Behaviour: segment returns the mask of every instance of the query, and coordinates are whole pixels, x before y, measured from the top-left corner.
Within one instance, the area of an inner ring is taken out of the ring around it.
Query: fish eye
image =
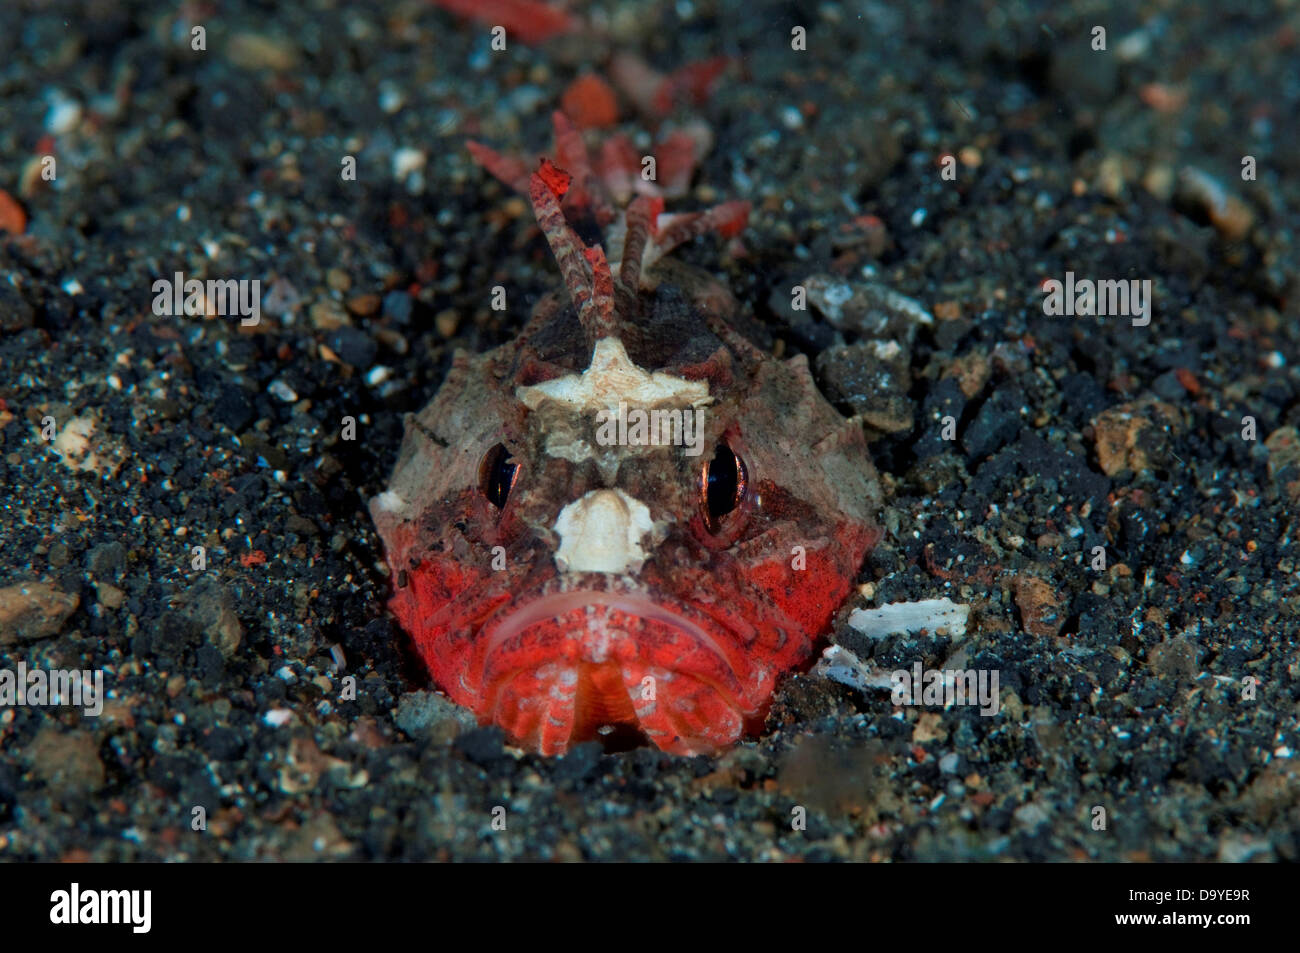
[[[712,533],[719,532],[724,517],[736,509],[745,500],[747,489],[747,471],[743,461],[725,442],[718,444],[711,460],[705,463],[701,471],[700,490],[701,511],[707,528]]]
[[[480,489],[488,500],[498,509],[504,509],[512,489],[519,476],[520,465],[511,462],[512,456],[503,444],[498,443],[485,454],[480,465]]]

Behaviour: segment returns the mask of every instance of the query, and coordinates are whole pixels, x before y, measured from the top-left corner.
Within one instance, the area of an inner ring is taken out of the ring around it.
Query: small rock
[[[1021,827],[1032,830],[1037,828],[1050,819],[1049,813],[1038,803],[1032,802],[1018,807],[1013,815],[1015,822]]]
[[[354,327],[343,327],[328,335],[326,343],[342,362],[355,368],[368,368],[373,363],[378,352],[378,345],[368,334]]]
[[[1217,857],[1218,862],[1232,864],[1251,862],[1257,858],[1261,860],[1276,860],[1274,849],[1269,839],[1252,835],[1248,833],[1238,834],[1229,832],[1224,834],[1220,841]]]
[[[348,841],[339,829],[333,817],[327,811],[322,811],[308,821],[291,836],[284,850],[283,859],[290,863],[303,863],[325,859],[347,859],[354,851],[354,845]]]
[[[598,740],[576,745],[557,763],[555,773],[557,778],[576,781],[584,780],[596,773],[603,755],[603,746]]]
[[[409,175],[424,168],[427,157],[423,151],[415,148],[405,147],[394,151],[392,158],[392,173],[395,180],[404,181]]]
[[[313,326],[320,330],[335,330],[349,324],[350,320],[348,314],[338,302],[330,298],[323,298],[316,301],[309,309],[309,317]]]
[[[81,103],[59,90],[55,90],[49,97],[49,105],[45,118],[45,127],[46,131],[58,136],[66,135],[74,130],[80,122],[83,114],[83,108]]]
[[[935,303],[932,309],[934,316],[941,321],[955,321],[961,317],[961,307],[960,302],[953,300],[946,300]]]
[[[286,518],[285,531],[302,537],[311,537],[317,535],[319,531],[315,523],[311,520],[298,514],[292,514]]]
[[[31,327],[34,321],[35,313],[32,307],[18,290],[7,282],[0,282],[0,331],[15,332]]]
[[[444,338],[450,338],[455,334],[457,326],[459,322],[459,316],[456,311],[450,309],[439,312],[434,319],[435,326],[440,336]]]
[[[413,308],[413,299],[409,293],[401,291],[392,291],[385,295],[382,301],[382,311],[384,316],[399,324],[407,324],[410,320]]]
[[[1108,408],[1093,420],[1094,437],[1099,466],[1105,475],[1111,476],[1124,470],[1139,472],[1163,463],[1169,452],[1168,444],[1169,434],[1181,419],[1176,407],[1154,398],[1145,399]]]
[[[451,701],[443,695],[434,692],[418,691],[402,695],[394,719],[398,727],[406,734],[414,739],[430,741],[440,744],[449,744],[464,732],[477,728],[477,721],[472,713]]]
[[[234,600],[227,588],[218,580],[210,576],[205,576],[191,586],[181,597],[179,607],[182,612],[203,635],[208,642],[216,647],[225,658],[230,658],[238,649],[242,640],[242,628],[234,608]]]
[[[117,540],[93,546],[86,554],[86,567],[91,576],[99,580],[119,581],[125,572],[127,552],[124,546]]]
[[[1152,390],[1155,395],[1165,401],[1175,401],[1183,399],[1187,396],[1187,392],[1175,371],[1167,371],[1152,382]]]
[[[50,582],[29,582],[0,588],[0,644],[12,644],[44,638],[57,634],[79,603],[79,597],[75,594],[61,591]]]
[[[347,310],[356,316],[369,317],[377,313],[381,305],[381,298],[375,293],[365,293],[352,296],[347,300],[346,305]]]
[[[321,751],[314,739],[310,736],[300,735],[293,738],[290,742],[286,760],[279,768],[277,782],[279,789],[286,794],[299,794],[315,790],[323,777],[328,777],[335,786],[346,788],[362,787],[368,780],[368,773],[363,770],[354,771],[346,761]]]
[[[301,297],[294,285],[285,278],[277,278],[271,284],[263,298],[262,311],[271,316],[280,316],[294,311],[301,305]]]
[[[95,584],[98,604],[110,610],[115,610],[121,607],[125,599],[125,593],[117,587],[105,582],[98,582]]]
[[[792,294],[789,287],[778,285],[771,290],[767,303],[768,307],[779,317],[795,340],[812,351],[819,353],[839,342],[837,333],[826,321],[818,319],[815,314],[806,307],[796,310],[793,306]]]
[[[253,420],[255,409],[251,400],[243,388],[235,385],[223,386],[212,405],[211,411],[214,419],[234,432],[240,432]]]
[[[294,69],[298,62],[298,53],[291,41],[286,38],[251,32],[240,32],[232,35],[226,45],[226,57],[236,67],[253,70],[262,69],[277,71],[288,71]]]
[[[919,461],[925,461],[930,458],[953,453],[956,449],[957,423],[962,420],[968,400],[957,378],[944,376],[937,381],[928,390],[925,396],[921,414],[922,435],[915,445],[914,453]]]
[[[1018,436],[1022,428],[1021,410],[1025,405],[1025,394],[1017,387],[1003,386],[984,402],[976,416],[962,435],[962,444],[970,461],[980,461],[995,453]]]
[[[291,386],[281,379],[275,379],[267,388],[268,392],[273,396],[287,403],[295,403],[298,399],[298,394]]]
[[[78,801],[100,790],[105,782],[105,769],[99,755],[99,745],[92,733],[85,731],[65,731],[50,723],[41,729],[28,747],[27,756],[31,762],[33,774],[51,789],[52,796],[61,801]]]
[[[1270,475],[1275,477],[1288,468],[1295,468],[1300,474],[1300,432],[1294,426],[1286,426],[1273,431],[1264,442],[1269,454],[1268,464]]]
[[[817,373],[832,400],[846,404],[870,426],[883,433],[899,433],[908,431],[913,427],[914,405],[907,395],[910,384],[909,353],[894,341],[873,340],[866,342],[829,348],[818,356],[816,362]]]
[[[489,768],[510,756],[504,749],[505,734],[499,727],[492,726],[471,729],[459,735],[453,745],[466,759],[480,767]]]
[[[954,358],[944,372],[943,378],[955,378],[964,396],[969,399],[974,397],[981,392],[991,376],[991,362],[989,356],[981,351],[973,351],[967,354]]]
[[[1060,611],[1060,606],[1053,587],[1042,579],[1023,573],[1016,576],[1014,584],[1014,594],[1025,630],[1032,635],[1043,638],[1056,636],[1064,624],[1065,614]]]

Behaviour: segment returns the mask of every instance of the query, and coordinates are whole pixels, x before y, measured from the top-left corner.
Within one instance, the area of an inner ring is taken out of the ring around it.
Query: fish
[[[565,285],[541,298],[515,338],[485,354],[460,351],[431,402],[408,418],[391,481],[369,503],[394,584],[389,606],[440,690],[524,750],[554,757],[602,736],[627,734],[675,755],[715,754],[762,730],[779,679],[808,663],[880,536],[881,490],[861,424],[841,415],[818,391],[804,354],[779,359],[744,333],[752,318],[721,280],[670,255],[676,247],[707,234],[734,239],[748,222],[749,203],[729,201],[701,211],[667,214],[663,190],[628,186],[626,170],[613,163],[596,170],[578,132],[557,112],[556,154],[568,168],[543,157],[533,172],[477,143],[470,148],[482,165],[527,196]]]

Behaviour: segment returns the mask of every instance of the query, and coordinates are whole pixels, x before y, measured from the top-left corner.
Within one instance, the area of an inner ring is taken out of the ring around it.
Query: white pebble
[[[70,132],[78,125],[82,112],[82,106],[76,100],[72,99],[61,92],[57,92],[50,97],[50,104],[45,117],[45,127],[48,132],[58,135]]]
[[[400,181],[405,179],[408,175],[424,167],[427,158],[423,151],[409,147],[398,149],[392,156],[392,167],[394,178]]]
[[[386,81],[380,84],[378,103],[383,112],[390,115],[399,111],[405,103],[405,97],[401,88],[390,82]]]

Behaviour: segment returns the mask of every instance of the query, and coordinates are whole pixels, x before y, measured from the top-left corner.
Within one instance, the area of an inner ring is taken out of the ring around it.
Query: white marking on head
[[[579,438],[574,438],[566,434],[550,434],[547,438],[544,449],[548,456],[567,460],[576,464],[580,464],[592,458],[592,447],[587,441]]]
[[[649,407],[664,403],[698,406],[709,401],[708,381],[689,380],[662,372],[649,373],[632,362],[620,339],[605,336],[596,342],[589,366],[580,374],[571,374],[535,385],[517,388],[516,397],[533,411],[545,400],[554,400],[568,405],[580,411],[616,410],[620,400],[633,407]]]
[[[554,558],[560,571],[622,573],[638,571],[647,556],[640,542],[655,528],[648,506],[620,489],[602,489],[592,491],[565,506],[557,518],[554,529],[561,541]]]

